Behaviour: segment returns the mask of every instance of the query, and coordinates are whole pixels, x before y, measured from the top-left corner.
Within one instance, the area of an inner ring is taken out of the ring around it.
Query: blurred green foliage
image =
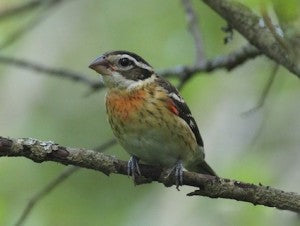
[[[207,160],[221,176],[256,183],[262,183],[285,190],[299,192],[300,181],[299,166],[300,125],[298,117],[300,112],[299,103],[300,92],[298,79],[281,68],[263,109],[247,117],[242,117],[241,113],[254,106],[271,71],[272,63],[264,57],[259,57],[228,73],[222,70],[209,74],[201,73],[187,83],[182,92],[195,117],[205,142]],[[185,14],[179,1],[114,0],[116,1],[92,0],[86,1],[64,1],[53,8],[36,27],[7,49],[1,50],[1,54],[5,54],[38,62],[48,66],[68,68],[85,74],[96,79],[96,74],[87,68],[90,61],[105,51],[115,49],[124,49],[136,52],[141,55],[157,69],[186,64],[192,64],[195,55],[193,41],[186,29]],[[36,226],[61,225],[67,226],[86,225],[253,225],[300,225],[296,215],[290,212],[255,206],[240,202],[185,196],[192,188],[185,187],[178,193],[175,188],[166,188],[156,183],[140,186],[134,186],[128,177],[114,175],[107,177],[98,172],[82,169],[72,176],[38,204],[24,225]],[[0,65],[0,135],[15,137],[33,137],[43,140],[52,140],[63,145],[90,148],[97,146],[113,136],[106,119],[104,101],[104,89],[85,98],[89,88],[82,84],[47,76],[18,68]],[[30,197],[61,172],[66,167],[53,163],[36,164],[23,158],[0,158],[0,225],[12,225],[20,214]],[[246,43],[236,32],[232,42],[225,46],[223,42],[224,34],[220,28],[226,24],[218,15],[200,1],[194,1],[195,7],[199,16],[205,51],[207,58],[225,54]],[[39,8],[29,13],[25,13],[8,20],[0,21],[0,42],[4,40],[8,35],[42,12]],[[274,1],[278,16],[288,21],[299,16],[299,0]],[[129,156],[118,146],[114,146],[107,153],[126,160]],[[23,1],[1,0],[0,9]],[[248,6],[258,9],[257,4],[261,1],[243,0]]]
[[[293,21],[298,20],[300,16],[300,10],[299,1],[295,0],[290,0],[285,2],[278,0],[272,0],[273,5],[276,12],[280,21],[283,22],[287,23]]]

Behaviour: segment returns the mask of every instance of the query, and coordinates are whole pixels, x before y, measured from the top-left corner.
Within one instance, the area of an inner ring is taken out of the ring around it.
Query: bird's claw
[[[140,176],[141,174],[140,169],[138,163],[139,159],[135,156],[132,156],[129,160],[128,162],[127,169],[128,176],[131,176],[132,177],[134,182],[135,182],[136,176],[136,175]]]
[[[180,188],[178,187],[183,185],[183,166],[181,161],[179,161],[181,160],[177,161],[175,165],[172,169],[169,175],[168,176],[174,172],[176,188],[179,192]]]

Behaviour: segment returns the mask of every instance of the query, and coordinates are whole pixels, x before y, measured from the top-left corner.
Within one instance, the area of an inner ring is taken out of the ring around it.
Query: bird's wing
[[[179,92],[171,83],[164,79],[160,77],[158,77],[157,81],[160,85],[162,87],[168,92],[169,101],[168,106],[169,110],[179,117],[184,120],[192,131],[196,139],[198,145],[202,147],[203,147],[203,141],[200,134],[198,127],[194,118],[193,117],[189,108],[182,97],[180,96]]]

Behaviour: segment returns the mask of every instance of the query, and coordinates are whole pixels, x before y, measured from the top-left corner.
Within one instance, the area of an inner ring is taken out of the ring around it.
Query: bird
[[[128,162],[128,174],[135,180],[136,176],[141,174],[139,166],[139,160],[147,164],[159,166],[167,169],[175,175],[175,182],[177,190],[183,183],[183,171],[185,170],[213,176],[217,176],[214,170],[205,162],[204,144],[197,125],[188,106],[176,88],[167,80],[156,73],[151,65],[141,57],[133,52],[119,50],[117,51],[110,51],[105,53],[93,60],[89,67],[101,75],[104,85],[108,88],[105,99],[106,111],[110,125],[115,136],[120,144],[131,156]]]

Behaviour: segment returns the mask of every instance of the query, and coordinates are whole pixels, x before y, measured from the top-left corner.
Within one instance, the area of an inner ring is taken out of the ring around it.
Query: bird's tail
[[[213,176],[217,176],[217,175],[213,169],[204,161],[201,161],[203,162],[197,164],[196,166],[195,164],[194,171],[198,173],[211,175]]]

